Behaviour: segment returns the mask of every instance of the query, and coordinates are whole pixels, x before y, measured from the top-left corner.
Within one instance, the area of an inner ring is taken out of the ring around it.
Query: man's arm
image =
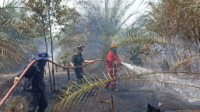
[[[89,63],[94,61],[92,60],[84,60],[84,58],[82,62],[85,63]]]
[[[74,65],[71,61],[70,64],[73,68],[74,66]]]
[[[83,63],[88,63],[93,62],[93,60],[84,60]]]
[[[73,54],[70,64],[73,68],[74,66],[74,61],[76,57],[77,54],[75,54],[74,56]]]
[[[23,77],[30,77],[28,76],[32,75],[33,71],[33,64],[27,71],[24,75]],[[15,78],[14,80],[14,84],[16,84],[19,79],[19,78],[27,67],[28,65],[24,68],[24,70],[19,72]]]
[[[116,66],[119,66],[120,65],[122,61],[121,60],[117,54],[113,55],[115,61],[114,62]]]

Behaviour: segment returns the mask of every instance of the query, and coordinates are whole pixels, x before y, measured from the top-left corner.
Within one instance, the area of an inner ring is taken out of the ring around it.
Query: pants
[[[77,83],[80,84],[81,84],[85,81],[83,80],[84,78],[83,77],[84,73],[82,68],[75,68],[74,70],[76,74],[77,79]]]
[[[39,108],[37,112],[44,112],[48,105],[47,100],[45,94],[37,91],[27,91],[26,93],[27,107],[27,112],[35,112],[37,108],[38,105],[39,107]]]
[[[109,72],[109,74],[111,78],[112,79],[114,79],[110,81],[110,89],[116,89],[117,81],[117,80],[113,78],[116,78],[116,72]]]

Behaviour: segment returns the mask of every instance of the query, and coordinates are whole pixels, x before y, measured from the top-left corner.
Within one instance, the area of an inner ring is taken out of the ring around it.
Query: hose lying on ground
[[[16,87],[17,85],[23,77],[28,70],[36,61],[37,60],[33,60],[26,68],[22,73],[20,76],[18,81],[14,84],[13,85],[11,88],[1,101],[0,104],[0,108],[4,102],[5,102],[12,92]],[[83,67],[95,62],[99,61],[103,61],[106,59],[98,59],[96,60],[95,60],[86,64],[82,65],[83,66],[71,67],[67,67],[59,65],[54,62],[50,60],[47,60],[50,62],[56,65],[57,66],[61,67],[62,68],[72,69],[77,68]]]

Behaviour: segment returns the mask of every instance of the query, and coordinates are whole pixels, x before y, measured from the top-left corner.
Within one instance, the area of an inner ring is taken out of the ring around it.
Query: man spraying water
[[[107,71],[109,74],[111,79],[114,79],[110,81],[110,89],[115,91],[119,91],[120,90],[116,88],[117,80],[113,78],[116,78],[117,68],[118,67],[120,63],[118,62],[122,62],[118,56],[117,54],[117,50],[118,44],[116,43],[111,43],[110,48],[110,50],[106,57],[106,67]]]

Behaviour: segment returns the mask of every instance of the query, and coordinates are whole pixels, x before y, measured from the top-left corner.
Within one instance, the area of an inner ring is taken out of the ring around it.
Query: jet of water
[[[148,73],[153,71],[151,70],[147,70],[149,69],[144,68],[134,65],[133,65],[126,63],[122,62],[122,66],[123,65],[130,70],[131,70],[136,73],[139,74],[144,73]]]

